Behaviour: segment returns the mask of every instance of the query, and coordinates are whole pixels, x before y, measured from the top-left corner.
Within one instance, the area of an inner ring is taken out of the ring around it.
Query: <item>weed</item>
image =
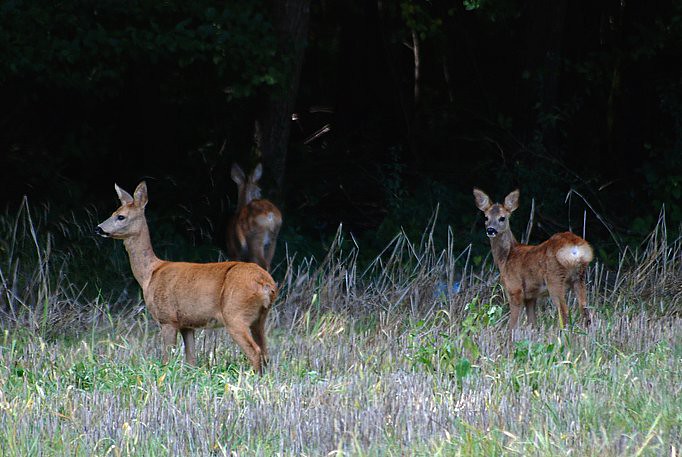
[[[133,286],[127,293],[101,286],[111,269],[126,278],[130,269],[108,250],[93,253],[87,273],[71,274],[78,251],[65,248],[43,231],[39,213],[27,220],[27,206],[22,214],[0,216],[0,223],[11,235],[0,251],[0,447],[5,455],[389,455],[678,455],[682,438],[682,408],[679,398],[682,328],[679,286],[682,257],[680,238],[671,238],[661,223],[638,249],[623,251],[615,271],[596,261],[587,272],[594,318],[592,328],[558,329],[548,306],[543,329],[520,328],[512,345],[504,321],[507,310],[495,270],[488,261],[470,262],[470,251],[437,250],[428,230],[417,243],[400,233],[365,270],[358,268],[358,249],[336,239],[324,260],[286,258],[281,265],[281,293],[269,320],[271,362],[262,378],[255,376],[225,331],[197,332],[198,367],[186,366],[178,349],[167,365],[160,363],[160,335]],[[92,289],[84,285],[85,278],[101,285]]]

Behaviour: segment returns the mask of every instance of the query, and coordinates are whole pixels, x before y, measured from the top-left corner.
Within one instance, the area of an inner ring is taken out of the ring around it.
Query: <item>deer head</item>
[[[146,224],[144,210],[148,200],[146,183],[143,181],[137,187],[134,193],[134,197],[115,184],[115,189],[122,205],[106,220],[96,227],[95,232],[100,236],[118,239],[124,239],[138,234]]]
[[[235,163],[232,165],[231,174],[232,180],[238,185],[239,205],[240,208],[248,204],[253,200],[261,198],[261,190],[258,183],[262,175],[262,166],[260,163],[256,166],[251,175],[247,178],[244,172],[239,165]]]
[[[493,204],[488,196],[482,191],[474,188],[473,192],[478,209],[484,213],[485,217],[485,221],[486,233],[489,238],[494,238],[498,235],[510,230],[509,222],[509,218],[513,212],[518,208],[519,190],[515,190],[506,196],[503,204],[497,203]]]

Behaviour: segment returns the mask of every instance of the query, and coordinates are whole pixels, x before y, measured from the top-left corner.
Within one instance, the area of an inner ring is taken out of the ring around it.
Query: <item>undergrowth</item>
[[[547,304],[539,310],[540,329],[523,326],[510,337],[507,327],[507,305],[495,268],[488,262],[472,264],[469,248],[457,253],[450,238],[444,251],[436,250],[430,229],[416,242],[399,233],[365,269],[358,266],[358,247],[346,242],[340,229],[324,260],[289,257],[278,269],[281,291],[268,324],[272,360],[264,377],[254,376],[245,358],[222,329],[201,331],[197,341],[198,367],[184,365],[181,348],[167,365],[162,364],[159,331],[146,312],[135,283],[122,281],[120,290],[90,290],[69,267],[81,251],[55,245],[51,235],[41,230],[41,220],[25,206],[21,213],[0,218],[6,237],[0,247],[0,447],[3,455],[597,455],[679,455],[682,442],[682,320],[680,312],[682,260],[679,237],[669,238],[663,218],[637,249],[623,249],[617,268],[609,269],[597,260],[589,267],[588,292],[594,323],[587,329],[575,322],[565,330],[558,329],[555,309]],[[104,271],[120,269],[121,278],[130,274],[119,253],[95,252],[90,260],[103,263]]]

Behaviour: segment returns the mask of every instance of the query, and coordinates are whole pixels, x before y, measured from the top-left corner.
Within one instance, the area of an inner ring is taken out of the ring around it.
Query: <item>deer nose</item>
[[[494,237],[498,233],[497,230],[492,227],[488,227],[486,230],[486,233],[488,237]]]
[[[106,236],[106,232],[99,226],[98,225],[95,229],[95,234],[102,236]]]

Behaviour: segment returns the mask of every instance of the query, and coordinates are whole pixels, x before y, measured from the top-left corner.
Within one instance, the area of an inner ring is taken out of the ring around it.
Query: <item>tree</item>
[[[297,96],[307,37],[310,12],[310,0],[274,0],[269,3],[277,39],[277,49],[280,57],[289,69],[282,84],[272,87],[266,91],[262,106],[257,115],[254,132],[256,146],[262,156],[264,162],[275,182],[277,193],[281,194],[285,177],[286,159],[290,135],[291,117]]]

